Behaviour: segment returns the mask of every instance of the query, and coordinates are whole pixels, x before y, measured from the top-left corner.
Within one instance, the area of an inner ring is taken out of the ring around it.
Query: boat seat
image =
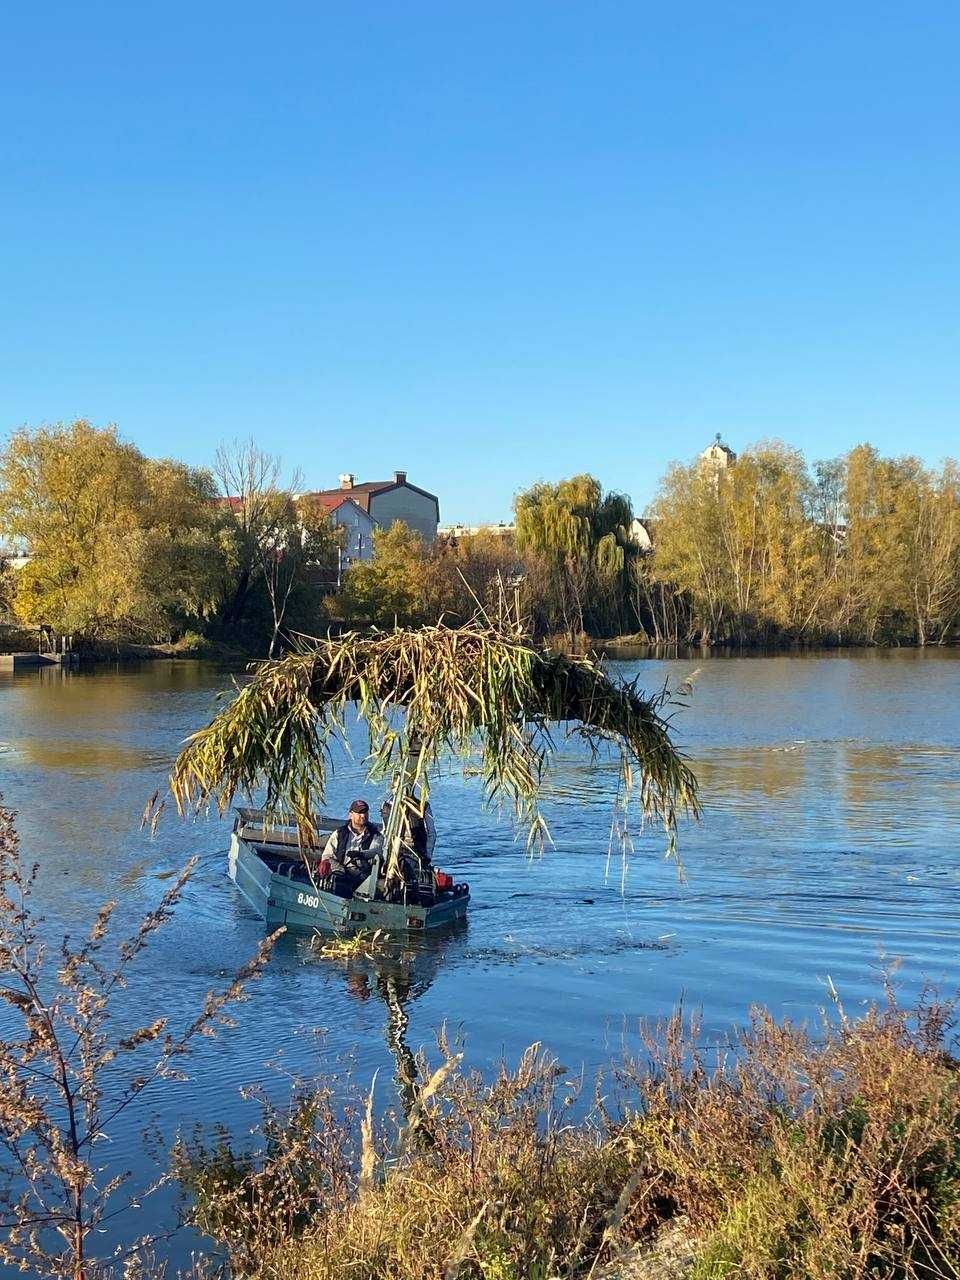
[[[247,806],[238,806],[236,810],[237,816],[236,830],[241,839],[256,842],[262,841],[275,845],[300,847],[300,836],[296,822],[291,814],[281,812],[271,813],[264,810]],[[344,821],[321,814],[315,817],[315,826],[322,844],[326,834],[338,828]]]

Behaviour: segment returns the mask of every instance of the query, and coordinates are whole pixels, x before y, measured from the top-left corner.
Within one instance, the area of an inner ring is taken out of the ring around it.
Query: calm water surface
[[[294,1071],[370,1078],[378,1067],[385,1105],[399,1037],[411,1048],[430,1043],[443,1023],[463,1038],[468,1061],[484,1067],[541,1039],[571,1068],[596,1068],[634,1041],[638,1021],[666,1014],[682,999],[703,1009],[706,1033],[722,1037],[758,1001],[794,1018],[815,1017],[829,975],[851,1011],[877,994],[879,970],[894,959],[906,999],[928,978],[950,989],[960,984],[960,661],[955,653],[904,652],[703,659],[693,698],[675,717],[676,732],[703,783],[704,821],[681,832],[686,882],[664,858],[661,833],[642,834],[625,871],[607,856],[615,769],[572,746],[564,751],[544,803],[556,847],[531,862],[508,825],[482,810],[478,786],[462,774],[440,781],[433,795],[440,836],[437,862],[471,884],[473,903],[465,930],[378,968],[360,962],[348,970],[314,959],[302,941],[286,939],[238,1016],[238,1027],[194,1053],[190,1080],[157,1097],[150,1109],[168,1133],[195,1120],[245,1130],[255,1117],[238,1088],[261,1079],[279,1094],[278,1058]],[[0,675],[0,791],[16,811],[25,853],[43,867],[38,891],[51,937],[85,928],[103,899],[119,895],[129,925],[161,894],[171,872],[196,853],[202,861],[176,918],[150,946],[118,1016],[190,1019],[207,991],[253,951],[263,929],[224,875],[229,823],[165,819],[152,841],[138,830],[144,800],[163,779],[183,737],[211,716],[229,674],[204,663],[153,663],[134,670]],[[652,689],[681,681],[696,662],[648,660],[610,665]],[[142,1170],[143,1111],[113,1142],[112,1157]],[[335,777],[331,808],[342,809],[363,788],[361,764],[347,761]],[[167,1198],[134,1231],[175,1216]]]

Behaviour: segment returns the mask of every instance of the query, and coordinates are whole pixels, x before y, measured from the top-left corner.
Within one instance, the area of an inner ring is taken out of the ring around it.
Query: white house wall
[[[355,505],[346,503],[332,513],[333,524],[344,530],[344,542],[342,550],[342,557],[345,567],[356,560],[369,560],[373,554],[373,532],[376,527],[375,520]]]

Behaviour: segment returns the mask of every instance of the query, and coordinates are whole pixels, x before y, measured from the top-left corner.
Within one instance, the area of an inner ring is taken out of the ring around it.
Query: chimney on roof
[[[405,485],[407,478],[407,474],[405,470],[398,470],[394,472],[395,484],[400,485]]]
[[[341,490],[351,490],[354,486],[355,476],[351,473],[345,473],[339,476],[339,485]]]

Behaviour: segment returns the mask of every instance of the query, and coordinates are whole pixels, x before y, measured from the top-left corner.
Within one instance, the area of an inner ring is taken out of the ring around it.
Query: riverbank
[[[245,648],[191,634],[176,642],[165,644],[142,644],[128,641],[113,643],[103,641],[91,642],[82,650],[84,661],[103,662],[122,660],[199,659],[223,662],[229,664],[247,662],[266,655]]]
[[[378,1129],[362,1099],[342,1113],[325,1087],[299,1094],[288,1110],[266,1109],[258,1150],[236,1150],[226,1142],[177,1148],[177,1167],[198,1225],[228,1249],[234,1273],[270,1280],[519,1280],[525,1278],[745,1277],[751,1280],[805,1280],[841,1276],[955,1277],[960,1271],[960,1072],[947,1044],[954,1006],[928,1000],[908,1013],[891,1001],[849,1020],[838,1004],[814,1033],[756,1010],[749,1027],[721,1051],[704,1050],[699,1022],[676,1016],[647,1032],[645,1056],[614,1062],[593,1093],[537,1044],[530,1047],[513,1070],[502,1069],[491,1082],[464,1071],[453,1053],[431,1074],[424,1067],[405,1120],[388,1117]],[[570,1122],[589,1103],[586,1119]]]
[[[592,652],[622,661],[639,658],[704,657],[741,657],[772,655],[814,655],[818,653],[915,651],[920,652],[935,652],[958,648],[956,638],[940,644],[920,645],[912,642],[860,643],[846,639],[833,641],[823,637],[813,640],[754,638],[736,642],[726,641],[713,644],[698,644],[682,642],[657,642],[640,633],[603,638],[585,637],[576,645],[566,649],[570,652]],[[562,640],[555,640],[558,647],[565,647]]]
[[[77,637],[74,642],[75,651],[81,661],[94,663],[162,659],[200,659],[235,664],[260,660],[267,657],[267,642],[252,644],[236,643],[204,636],[196,632],[188,632],[175,641],[166,643],[139,642],[129,638],[108,639],[104,638]],[[38,652],[37,630],[0,623],[0,655]],[[351,623],[325,620],[317,634],[339,634],[348,630],[369,631],[371,623],[361,620]]]
[[[206,638],[194,633],[189,633],[174,643],[140,643],[127,639],[114,640],[78,638],[75,642],[73,651],[77,658],[86,662],[115,662],[119,660],[139,660],[184,658],[195,659],[199,658],[229,662],[248,660],[261,656],[242,647]],[[38,654],[37,630],[7,623],[0,625],[0,656]]]
[[[651,658],[696,658],[830,653],[847,651],[882,652],[898,650],[937,651],[956,647],[955,641],[944,645],[832,643],[822,640],[806,643],[790,640],[773,641],[758,638],[737,643],[724,642],[712,645],[655,642],[641,632],[604,638],[585,634],[578,637],[559,635],[543,637],[542,644],[566,654],[592,654],[620,661]],[[147,661],[158,659],[202,659],[237,665],[266,658],[263,648],[234,644],[190,632],[173,643],[141,643],[130,640],[81,640],[78,644],[79,658],[85,662]],[[7,626],[0,628],[0,655],[37,652],[36,632]],[[327,623],[325,629],[335,634],[350,630],[369,631],[371,624],[365,620],[350,621],[340,620]]]

